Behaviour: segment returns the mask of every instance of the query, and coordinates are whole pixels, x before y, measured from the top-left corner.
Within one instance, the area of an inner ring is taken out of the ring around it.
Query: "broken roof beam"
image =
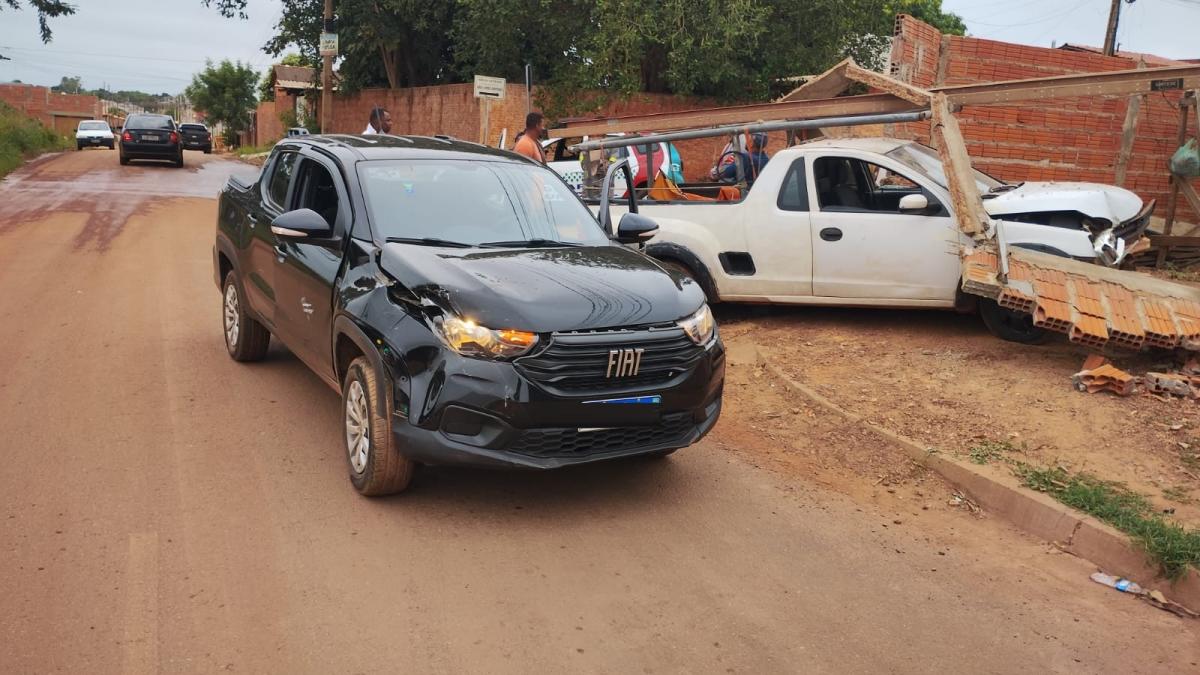
[[[724,125],[783,120],[796,120],[872,114],[880,114],[915,111],[923,108],[889,93],[826,99],[757,104],[629,116],[568,122],[565,127],[547,130],[551,138],[567,138],[602,135],[609,133],[625,133],[703,128]]]
[[[835,97],[842,94],[854,84],[862,84],[866,86],[897,97],[919,106],[929,106],[930,93],[891,77],[865,69],[856,64],[852,58],[846,58],[820,75],[810,80],[783,97],[779,102],[788,102]]]
[[[1098,73],[1087,73],[1008,81],[935,87],[930,92],[945,94],[950,104],[955,106],[968,105],[1005,104],[1019,101],[1074,96],[1125,95],[1200,88],[1200,64],[1148,69],[1136,69]]]
[[[945,94],[935,93],[932,98],[932,115],[931,134],[945,169],[953,210],[957,217],[960,230],[978,240],[982,239],[989,228],[990,218],[984,209],[982,200],[972,169],[970,160],[958,122],[952,112]]]

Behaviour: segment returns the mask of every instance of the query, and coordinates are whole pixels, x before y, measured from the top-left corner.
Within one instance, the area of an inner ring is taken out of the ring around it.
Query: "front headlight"
[[[716,325],[708,305],[704,303],[698,311],[689,317],[679,320],[678,324],[688,335],[693,341],[700,345],[705,345],[710,341],[715,333]]]
[[[473,321],[453,316],[443,316],[434,320],[436,330],[444,342],[457,353],[467,356],[486,358],[513,358],[527,353],[537,343],[537,334],[528,332],[515,330],[493,330],[477,324]]]

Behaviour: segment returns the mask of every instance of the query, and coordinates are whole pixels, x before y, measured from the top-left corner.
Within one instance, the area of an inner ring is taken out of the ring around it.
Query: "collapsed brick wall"
[[[94,119],[98,113],[99,99],[91,95],[53,93],[49,88],[35,85],[12,83],[14,84],[0,84],[0,100],[42,124],[63,134],[72,133],[80,119]]]
[[[1008,181],[1067,180],[1115,184],[1117,159],[1129,98],[1088,96],[1038,100],[1011,105],[965,106],[958,116],[969,153],[976,168]],[[897,18],[890,68],[894,77],[921,87],[927,87],[1132,69],[1138,65],[1130,58],[1012,44],[969,37],[943,36],[937,29],[905,14]],[[1157,216],[1164,216],[1170,187],[1166,162],[1177,147],[1180,92],[1160,92],[1143,97],[1131,157],[1127,163],[1125,186],[1145,199],[1158,199]],[[929,143],[929,122],[892,125],[888,133]],[[1200,224],[1200,214],[1192,212],[1182,198],[1178,199],[1177,220]]]

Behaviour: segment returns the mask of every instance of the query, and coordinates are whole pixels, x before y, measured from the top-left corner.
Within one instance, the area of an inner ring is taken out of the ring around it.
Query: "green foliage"
[[[68,141],[51,130],[8,105],[0,102],[0,178],[18,167],[24,160],[45,152],[63,150],[68,147]]]
[[[955,14],[943,12],[941,5],[941,0],[886,0],[884,6],[886,15],[893,17],[897,14],[909,14],[920,20],[933,26],[944,34],[961,35],[966,35],[966,26],[961,17]]]
[[[1200,530],[1189,529],[1168,520],[1155,510],[1145,497],[1116,482],[1105,481],[1085,473],[1070,473],[1062,468],[1044,469],[1022,466],[1017,471],[1026,486],[1051,495],[1063,503],[1097,518],[1130,535],[1160,568],[1164,576],[1173,579],[1179,578],[1190,568],[1200,568]]]
[[[997,441],[988,439],[984,439],[969,449],[968,454],[971,461],[976,464],[983,465],[989,464],[993,461],[1006,458],[1010,454],[1018,449],[1007,441]]]
[[[80,76],[69,77],[64,75],[60,80],[59,84],[51,87],[51,91],[69,94],[78,94],[83,92]]]
[[[256,103],[257,74],[249,65],[224,60],[216,66],[209,60],[205,69],[193,76],[192,84],[184,91],[196,110],[203,111],[210,123],[224,124],[227,142],[236,139],[236,134],[249,127],[250,113]]]

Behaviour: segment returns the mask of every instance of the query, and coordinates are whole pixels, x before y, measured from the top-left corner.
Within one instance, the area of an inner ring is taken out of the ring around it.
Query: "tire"
[[[173,162],[176,168],[181,168],[184,166],[184,162],[182,150],[179,155]]]
[[[1031,315],[1006,309],[999,306],[994,300],[986,299],[980,299],[979,304],[980,315],[986,327],[993,335],[1007,341],[1030,345],[1041,344],[1049,338],[1049,332],[1033,325]]]
[[[203,152],[205,153],[203,154],[211,154],[212,150],[211,148],[205,148]]]
[[[81,151],[83,150],[83,146],[81,143],[77,143],[77,151]]]
[[[395,445],[388,415],[379,416],[374,396],[379,384],[379,376],[366,358],[360,356],[352,361],[347,369],[343,382],[343,432],[349,477],[356,490],[366,496],[380,496],[398,493],[406,489],[411,482],[416,466],[414,462],[400,454]]]
[[[269,345],[270,332],[256,320],[247,315],[243,301],[244,295],[234,272],[230,270],[225,277],[222,298],[222,325],[224,338],[228,353],[235,361],[250,362],[262,360],[265,356]]]
[[[119,155],[119,163],[124,166],[129,164],[129,160],[122,151]]]

